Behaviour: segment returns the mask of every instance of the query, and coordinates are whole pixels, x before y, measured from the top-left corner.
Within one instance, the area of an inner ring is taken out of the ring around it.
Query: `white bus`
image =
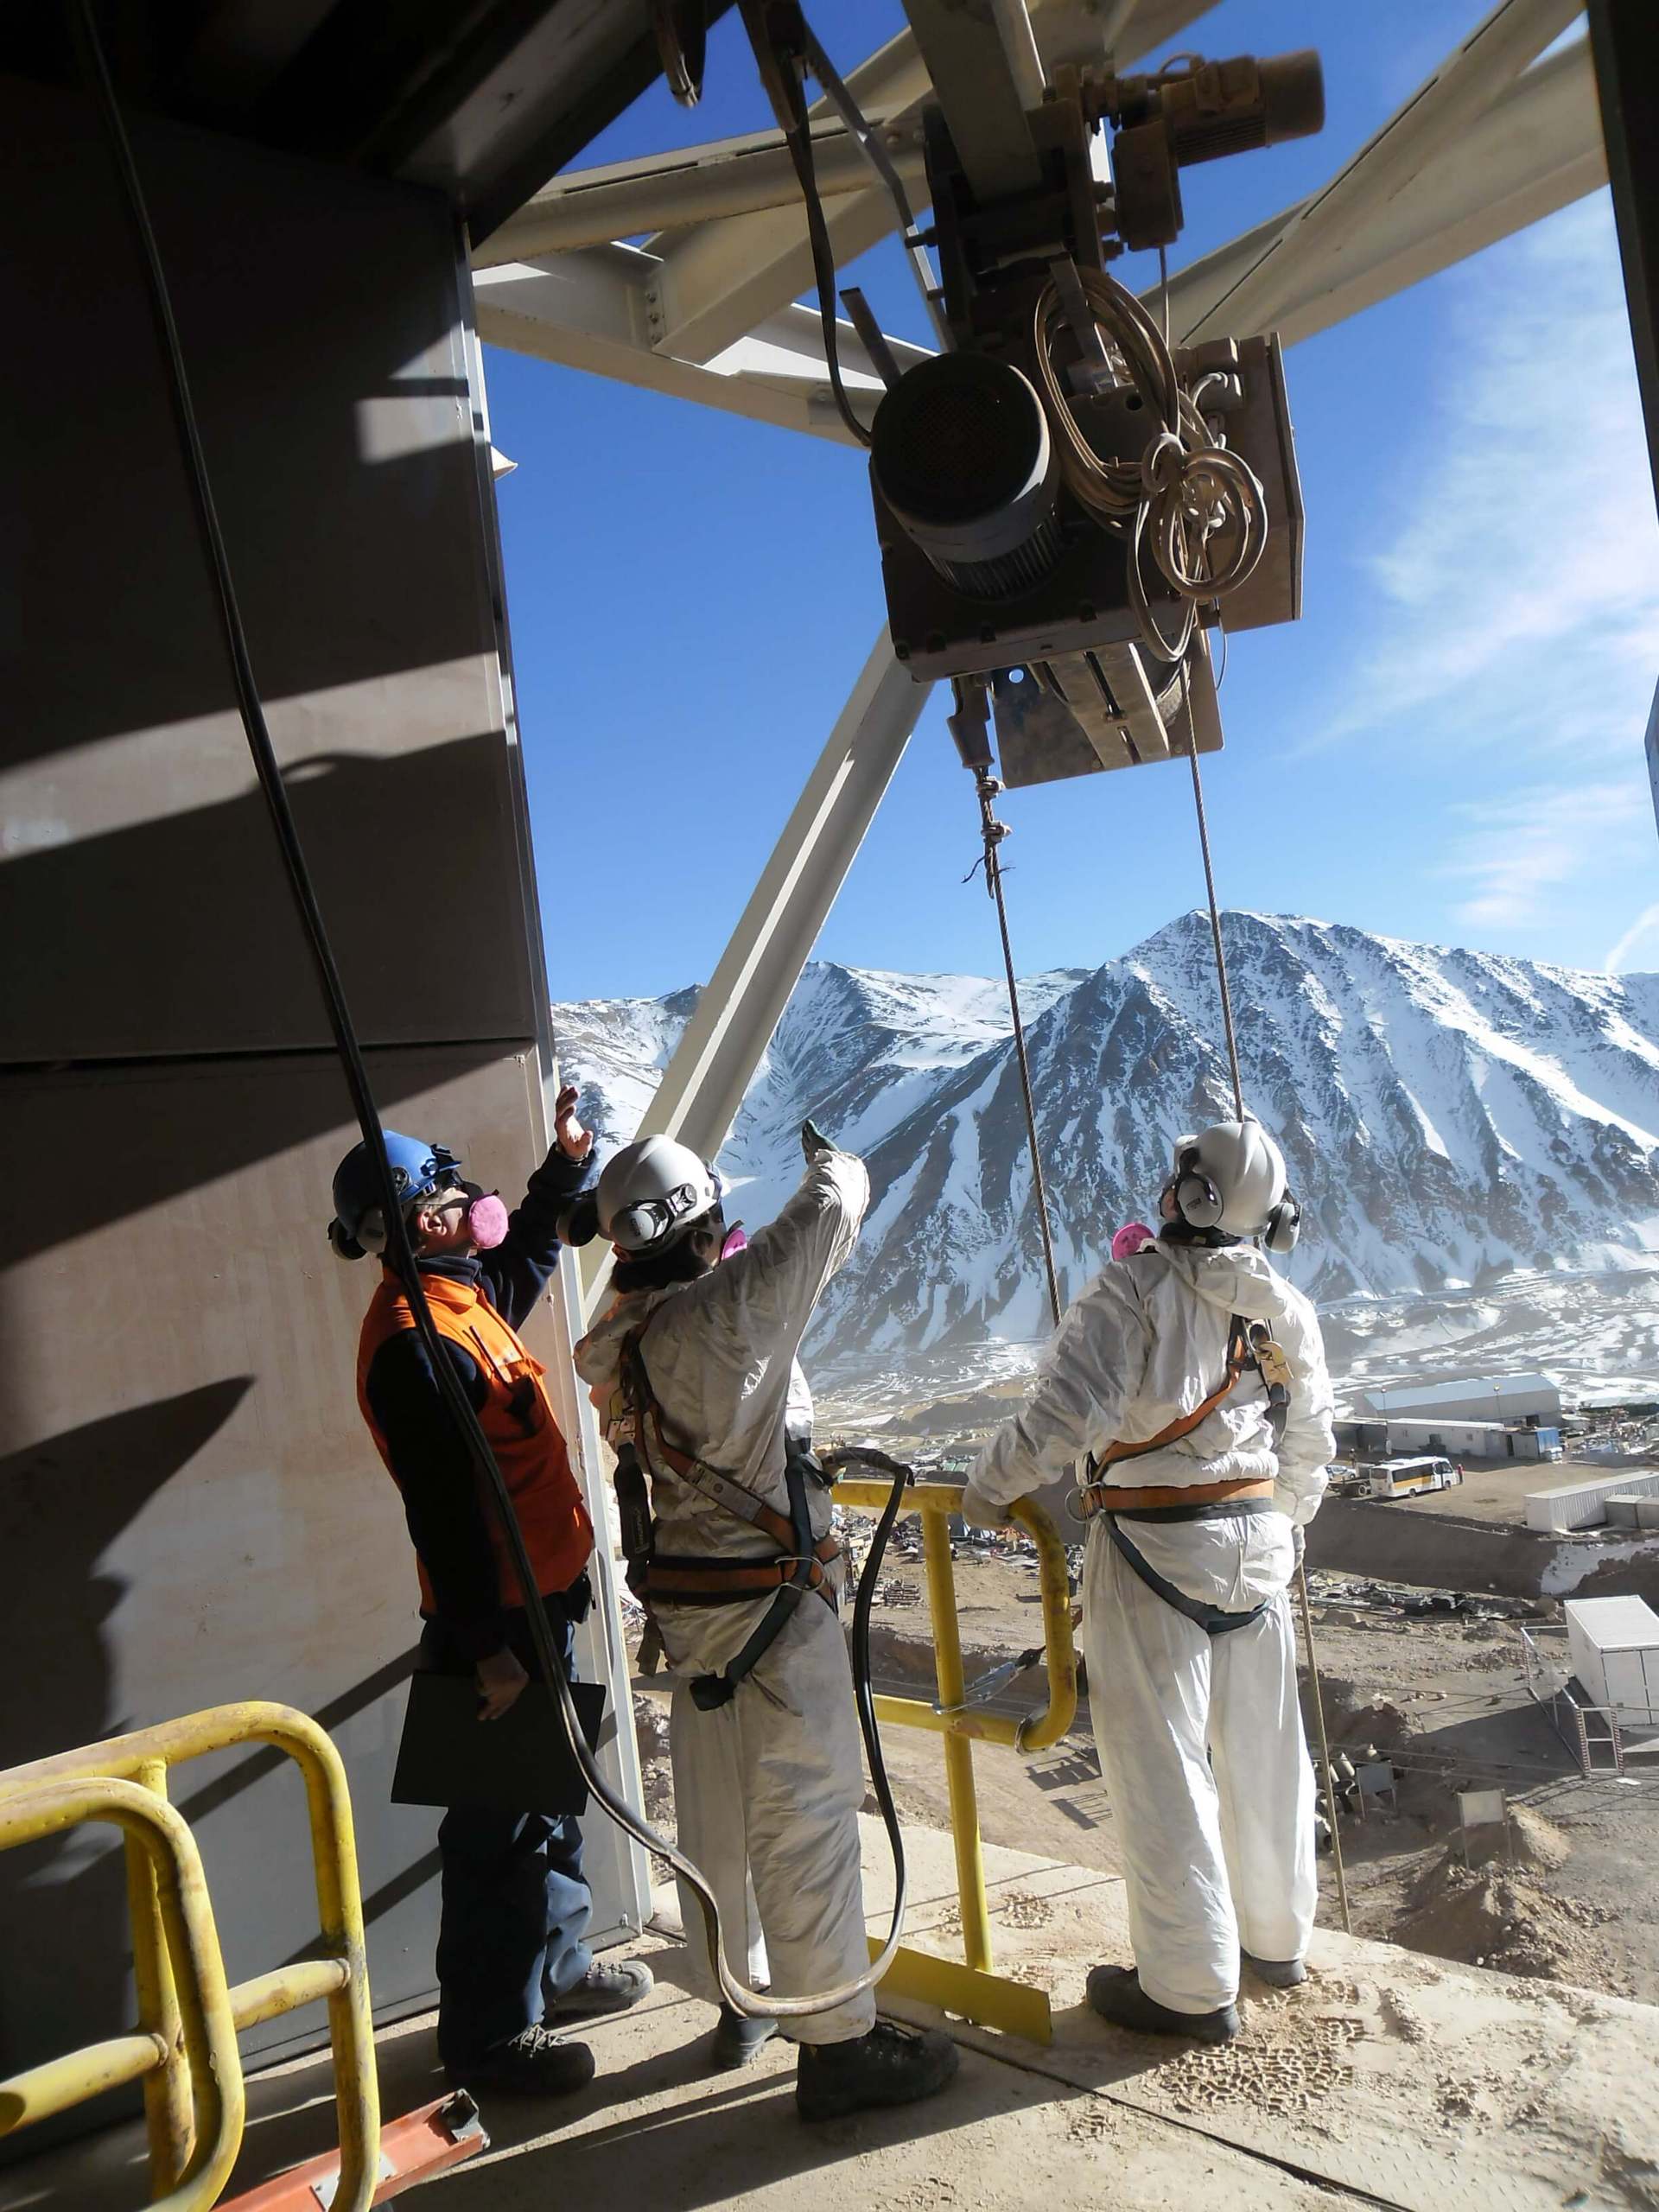
[[[1464,1479],[1462,1468],[1444,1457],[1423,1456],[1393,1459],[1373,1465],[1370,1470],[1370,1494],[1372,1497],[1389,1499],[1433,1493],[1461,1484]]]

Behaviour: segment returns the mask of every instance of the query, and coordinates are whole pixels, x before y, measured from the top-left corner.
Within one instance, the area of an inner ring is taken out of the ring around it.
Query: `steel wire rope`
[[[1000,848],[1009,831],[995,816],[994,801],[1001,786],[988,770],[981,766],[974,772],[981,813],[984,868],[988,890],[996,906],[1014,1046],[1033,1168],[1033,1180],[1052,1323],[1058,1329],[1062,1310],[1027,1049],[1002,882]]]
[[[73,26],[83,71],[92,88],[139,251],[146,291],[166,369],[168,393],[245,733],[321,993],[355,1115],[378,1181],[391,1255],[439,1389],[495,1510],[518,1576],[537,1661],[558,1703],[571,1751],[588,1789],[615,1824],[664,1860],[695,1896],[703,1914],[710,1963],[726,2003],[746,2017],[799,2018],[834,2009],[875,1986],[892,1962],[903,1929],[902,1854],[893,1918],[884,1948],[866,1972],[828,1991],[785,1999],[751,1990],[732,1974],[727,1962],[717,1900],[702,1872],[612,1790],[589,1751],[509,1491],[474,1409],[434,1324],[410,1240],[365,1062],[274,749],[255,677],[159,246],[90,1],[73,0]],[[876,1569],[904,1482],[901,1470],[864,1573]],[[896,1813],[888,1834],[898,1843]]]
[[[1197,747],[1195,719],[1185,661],[1182,659],[1180,677],[1183,704],[1186,719],[1187,747],[1224,1027],[1236,1115],[1242,1122],[1245,1109],[1234,1017]],[[1332,1843],[1333,1865],[1344,1931],[1351,1934],[1351,1918],[1338,1825],[1337,1799],[1304,1554],[1297,1559],[1294,1575],[1307,1658],[1309,1685],[1320,1747],[1321,1770]]]

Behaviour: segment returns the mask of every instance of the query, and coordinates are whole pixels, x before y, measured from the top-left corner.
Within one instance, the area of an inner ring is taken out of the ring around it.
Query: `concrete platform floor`
[[[1186,2209],[1380,2203],[1422,2212],[1557,2206],[1659,2207],[1659,2011],[1581,1991],[1469,1969],[1319,1931],[1309,1985],[1288,1995],[1245,1991],[1246,2033],[1223,2051],[1162,2044],[1111,2031],[1081,2003],[1088,1966],[1127,1955],[1121,1882],[1054,1861],[994,1848],[986,1853],[1000,1970],[1051,1991],[1055,2040],[1042,2047],[951,2022],[964,2050],[960,2076],[944,2096],[906,2110],[807,2128],[793,2112],[791,2053],[774,2044],[747,2074],[709,2076],[701,2064],[713,2009],[689,1993],[689,1952],[668,1934],[652,1934],[639,1946],[659,1979],[647,2005],[589,2031],[601,2072],[582,2096],[542,2106],[486,2101],[490,2152],[432,2186],[431,2212],[683,2211],[715,2204],[785,2212],[979,2212],[1064,2204]],[[0,2212],[124,2212],[144,2202],[141,2134],[131,2128],[0,2173]],[[332,2094],[327,2062],[304,2059],[250,2082],[250,2120],[238,2188],[327,2146]],[[956,1948],[953,1861],[948,1836],[911,1829],[912,1942],[949,1956]],[[411,2022],[381,2039],[382,2104],[391,2115],[441,2092],[429,2022]],[[872,1822],[865,1841],[873,1927],[884,1921],[885,1842]]]

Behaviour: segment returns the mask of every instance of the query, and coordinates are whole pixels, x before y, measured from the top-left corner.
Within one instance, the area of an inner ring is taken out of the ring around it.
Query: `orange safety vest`
[[[477,1287],[429,1274],[423,1281],[437,1332],[468,1353],[483,1381],[486,1395],[478,1415],[512,1497],[540,1594],[567,1590],[584,1567],[593,1549],[593,1531],[543,1377],[545,1370]],[[358,1393],[360,1409],[388,1471],[398,1481],[398,1471],[371,1410],[367,1386],[370,1367],[380,1347],[394,1335],[416,1326],[406,1296],[394,1273],[386,1269],[365,1316],[358,1353]],[[496,1561],[500,1605],[510,1608],[527,1603],[497,1516],[487,1499],[483,1506]],[[430,1615],[436,1610],[425,1564],[417,1558],[423,1612]]]

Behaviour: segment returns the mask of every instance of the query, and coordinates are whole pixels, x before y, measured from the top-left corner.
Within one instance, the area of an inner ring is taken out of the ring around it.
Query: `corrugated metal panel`
[[[1363,1393],[1364,1403],[1372,1413],[1402,1417],[1441,1414],[1449,1420],[1522,1419],[1533,1415],[1557,1420],[1562,1411],[1560,1385],[1545,1373],[1533,1373],[1497,1376],[1459,1378],[1439,1383],[1376,1389]]]
[[[1541,1531],[1561,1531],[1598,1526],[1605,1520],[1607,1498],[1620,1493],[1649,1497],[1659,1496],[1659,1474],[1635,1477],[1627,1473],[1554,1485],[1529,1494],[1524,1503],[1528,1528]]]
[[[1659,1615],[1643,1599],[1632,1594],[1603,1598],[1567,1600],[1564,1609],[1570,1625],[1576,1623],[1600,1650],[1659,1648]]]

